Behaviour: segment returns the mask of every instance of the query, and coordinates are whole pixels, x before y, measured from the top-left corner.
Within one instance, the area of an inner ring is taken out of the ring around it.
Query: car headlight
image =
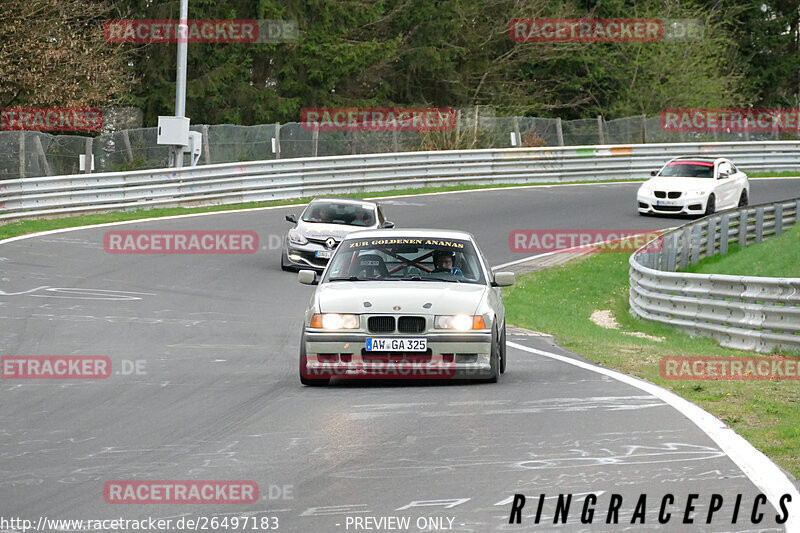
[[[708,192],[703,190],[696,190],[692,191],[687,191],[687,196],[693,197],[697,197],[702,196],[708,194]]]
[[[645,194],[647,195],[652,194],[652,190],[649,187],[642,185],[639,190],[638,192],[641,194]]]
[[[289,231],[288,233],[289,241],[294,244],[301,245],[307,244],[308,240],[302,235],[294,231]]]
[[[347,329],[358,329],[360,325],[359,320],[359,315],[351,314],[324,313],[320,314],[314,314],[310,323],[310,328],[316,328],[332,330]]]
[[[436,315],[434,321],[434,327],[437,329],[453,329],[461,331],[466,331],[472,329],[486,329],[486,325],[482,316],[478,315],[473,316],[469,315]]]

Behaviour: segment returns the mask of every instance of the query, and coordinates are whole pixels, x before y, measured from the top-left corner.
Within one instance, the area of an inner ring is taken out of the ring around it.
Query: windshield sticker
[[[368,239],[350,242],[348,244],[348,248],[356,248],[372,246],[387,245],[399,245],[406,244],[428,246],[439,246],[462,249],[464,248],[464,242],[447,240],[416,238],[391,238],[389,239]]]

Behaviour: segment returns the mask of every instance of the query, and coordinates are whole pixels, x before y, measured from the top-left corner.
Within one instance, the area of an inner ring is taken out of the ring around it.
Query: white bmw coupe
[[[673,158],[659,171],[651,171],[652,178],[642,184],[637,193],[638,211],[639,215],[656,214],[710,215],[716,211],[748,205],[750,194],[750,185],[746,174],[740,170],[728,159],[686,156]]]

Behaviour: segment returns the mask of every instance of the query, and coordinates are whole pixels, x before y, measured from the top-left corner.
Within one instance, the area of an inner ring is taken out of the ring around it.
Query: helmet
[[[455,252],[448,250],[434,250],[433,256],[434,262],[446,258],[450,258],[454,260],[455,256]]]

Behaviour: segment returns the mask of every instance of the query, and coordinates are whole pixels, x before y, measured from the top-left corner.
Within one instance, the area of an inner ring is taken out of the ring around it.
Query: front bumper
[[[690,196],[682,195],[679,199],[658,198],[653,194],[649,194],[637,193],[637,208],[640,213],[665,214],[675,214],[696,215],[704,213],[709,194],[699,196]]]
[[[316,257],[316,252],[328,252],[332,254],[334,250],[326,248],[323,244],[311,242],[304,245],[290,244],[287,238],[284,243],[283,253],[285,262],[290,266],[321,271],[325,268],[330,258],[322,258]]]
[[[381,379],[478,379],[491,376],[491,331],[403,334],[353,333],[321,332],[317,330],[305,329],[305,361],[301,361],[301,373],[304,369],[308,378]],[[401,337],[427,339],[427,352],[366,352],[366,341],[368,337],[396,338]]]

